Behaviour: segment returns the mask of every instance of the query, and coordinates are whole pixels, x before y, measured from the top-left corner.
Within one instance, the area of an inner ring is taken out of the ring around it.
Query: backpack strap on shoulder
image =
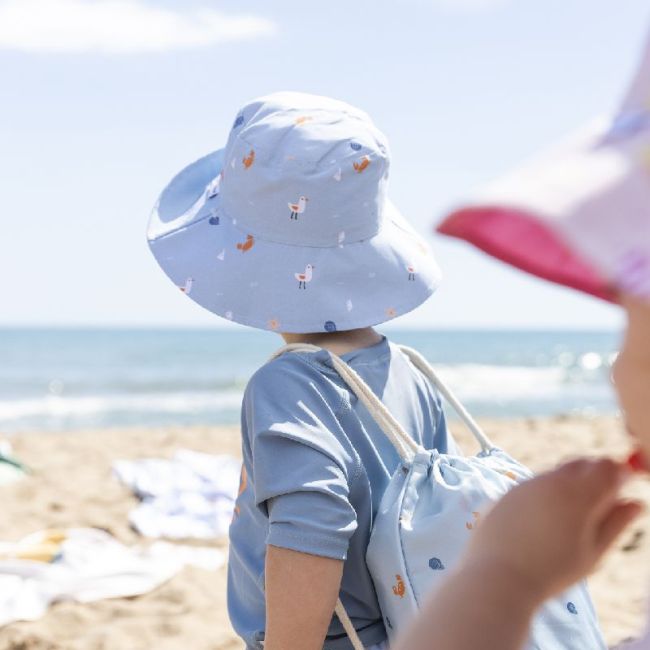
[[[454,409],[480,445],[483,451],[489,451],[494,448],[494,445],[478,424],[447,386],[440,378],[425,358],[418,351],[406,346],[400,345],[399,348],[410,360],[416,368],[424,374],[438,390],[441,394]]]
[[[334,368],[349,388],[365,406],[374,420],[393,445],[401,458],[406,461],[412,460],[413,456],[420,451],[420,446],[407,433],[386,407],[357,373],[339,357],[330,351],[326,351],[330,357]],[[271,358],[276,358],[287,352],[317,352],[325,349],[312,345],[299,343],[288,345],[275,352]]]

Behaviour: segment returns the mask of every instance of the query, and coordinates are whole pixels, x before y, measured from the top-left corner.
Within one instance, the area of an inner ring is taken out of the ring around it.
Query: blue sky
[[[183,296],[160,272],[146,245],[145,230],[149,212],[163,186],[183,165],[223,145],[238,106],[252,97],[277,90],[298,90],[335,96],[366,109],[390,139],[393,157],[390,194],[402,211],[426,236],[442,213],[472,190],[599,113],[613,109],[634,67],[650,17],[647,0],[544,0],[363,0],[320,3],[292,2],[97,0],[0,0],[0,215],[4,236],[0,240],[0,270],[5,283],[0,309],[0,325],[104,325],[217,326],[222,322]],[[395,324],[442,327],[611,327],[620,324],[620,312],[596,301],[519,274],[464,245],[431,235],[431,242],[445,274],[445,284],[428,304]]]

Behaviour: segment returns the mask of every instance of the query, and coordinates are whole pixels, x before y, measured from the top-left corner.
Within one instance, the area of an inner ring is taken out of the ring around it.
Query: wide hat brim
[[[369,239],[352,243],[340,242],[338,246],[316,247],[289,245],[257,237],[240,226],[236,214],[225,218],[219,210],[218,180],[223,164],[223,150],[218,150],[187,166],[164,189],[151,215],[147,236],[151,251],[165,273],[179,289],[204,308],[231,321],[261,329],[298,333],[347,330],[380,324],[412,310],[429,298],[440,282],[441,272],[426,243],[407,223],[390,201],[385,202],[380,231]]]

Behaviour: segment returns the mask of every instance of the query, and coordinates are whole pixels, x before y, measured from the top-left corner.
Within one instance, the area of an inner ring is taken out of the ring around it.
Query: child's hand
[[[504,580],[520,587],[522,596],[534,599],[539,603],[573,584],[592,571],[600,558],[626,526],[642,512],[641,503],[621,500],[617,495],[626,475],[626,468],[610,460],[577,460],[516,487],[498,503],[477,528],[465,558],[465,567],[480,566],[503,571]]]

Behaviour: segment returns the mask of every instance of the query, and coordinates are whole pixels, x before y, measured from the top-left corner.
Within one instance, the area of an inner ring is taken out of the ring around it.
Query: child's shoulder
[[[295,387],[303,392],[316,389],[336,388],[341,383],[337,372],[333,366],[329,352],[323,349],[314,352],[302,351],[286,352],[263,365],[252,375],[247,386],[247,392],[258,390],[266,392],[280,390],[286,393],[288,389]],[[401,350],[399,345],[384,337],[381,343],[344,356],[344,360],[354,366],[373,365],[379,363],[395,368],[394,361],[399,365],[404,364],[404,370],[411,365],[407,357]]]
[[[317,352],[287,352],[269,361],[258,369],[251,377],[246,388],[245,399],[260,393],[271,397],[275,395],[284,396],[295,394],[307,394],[314,391],[318,392],[332,385],[331,378],[337,372],[328,364],[329,356],[326,351],[322,350]]]

